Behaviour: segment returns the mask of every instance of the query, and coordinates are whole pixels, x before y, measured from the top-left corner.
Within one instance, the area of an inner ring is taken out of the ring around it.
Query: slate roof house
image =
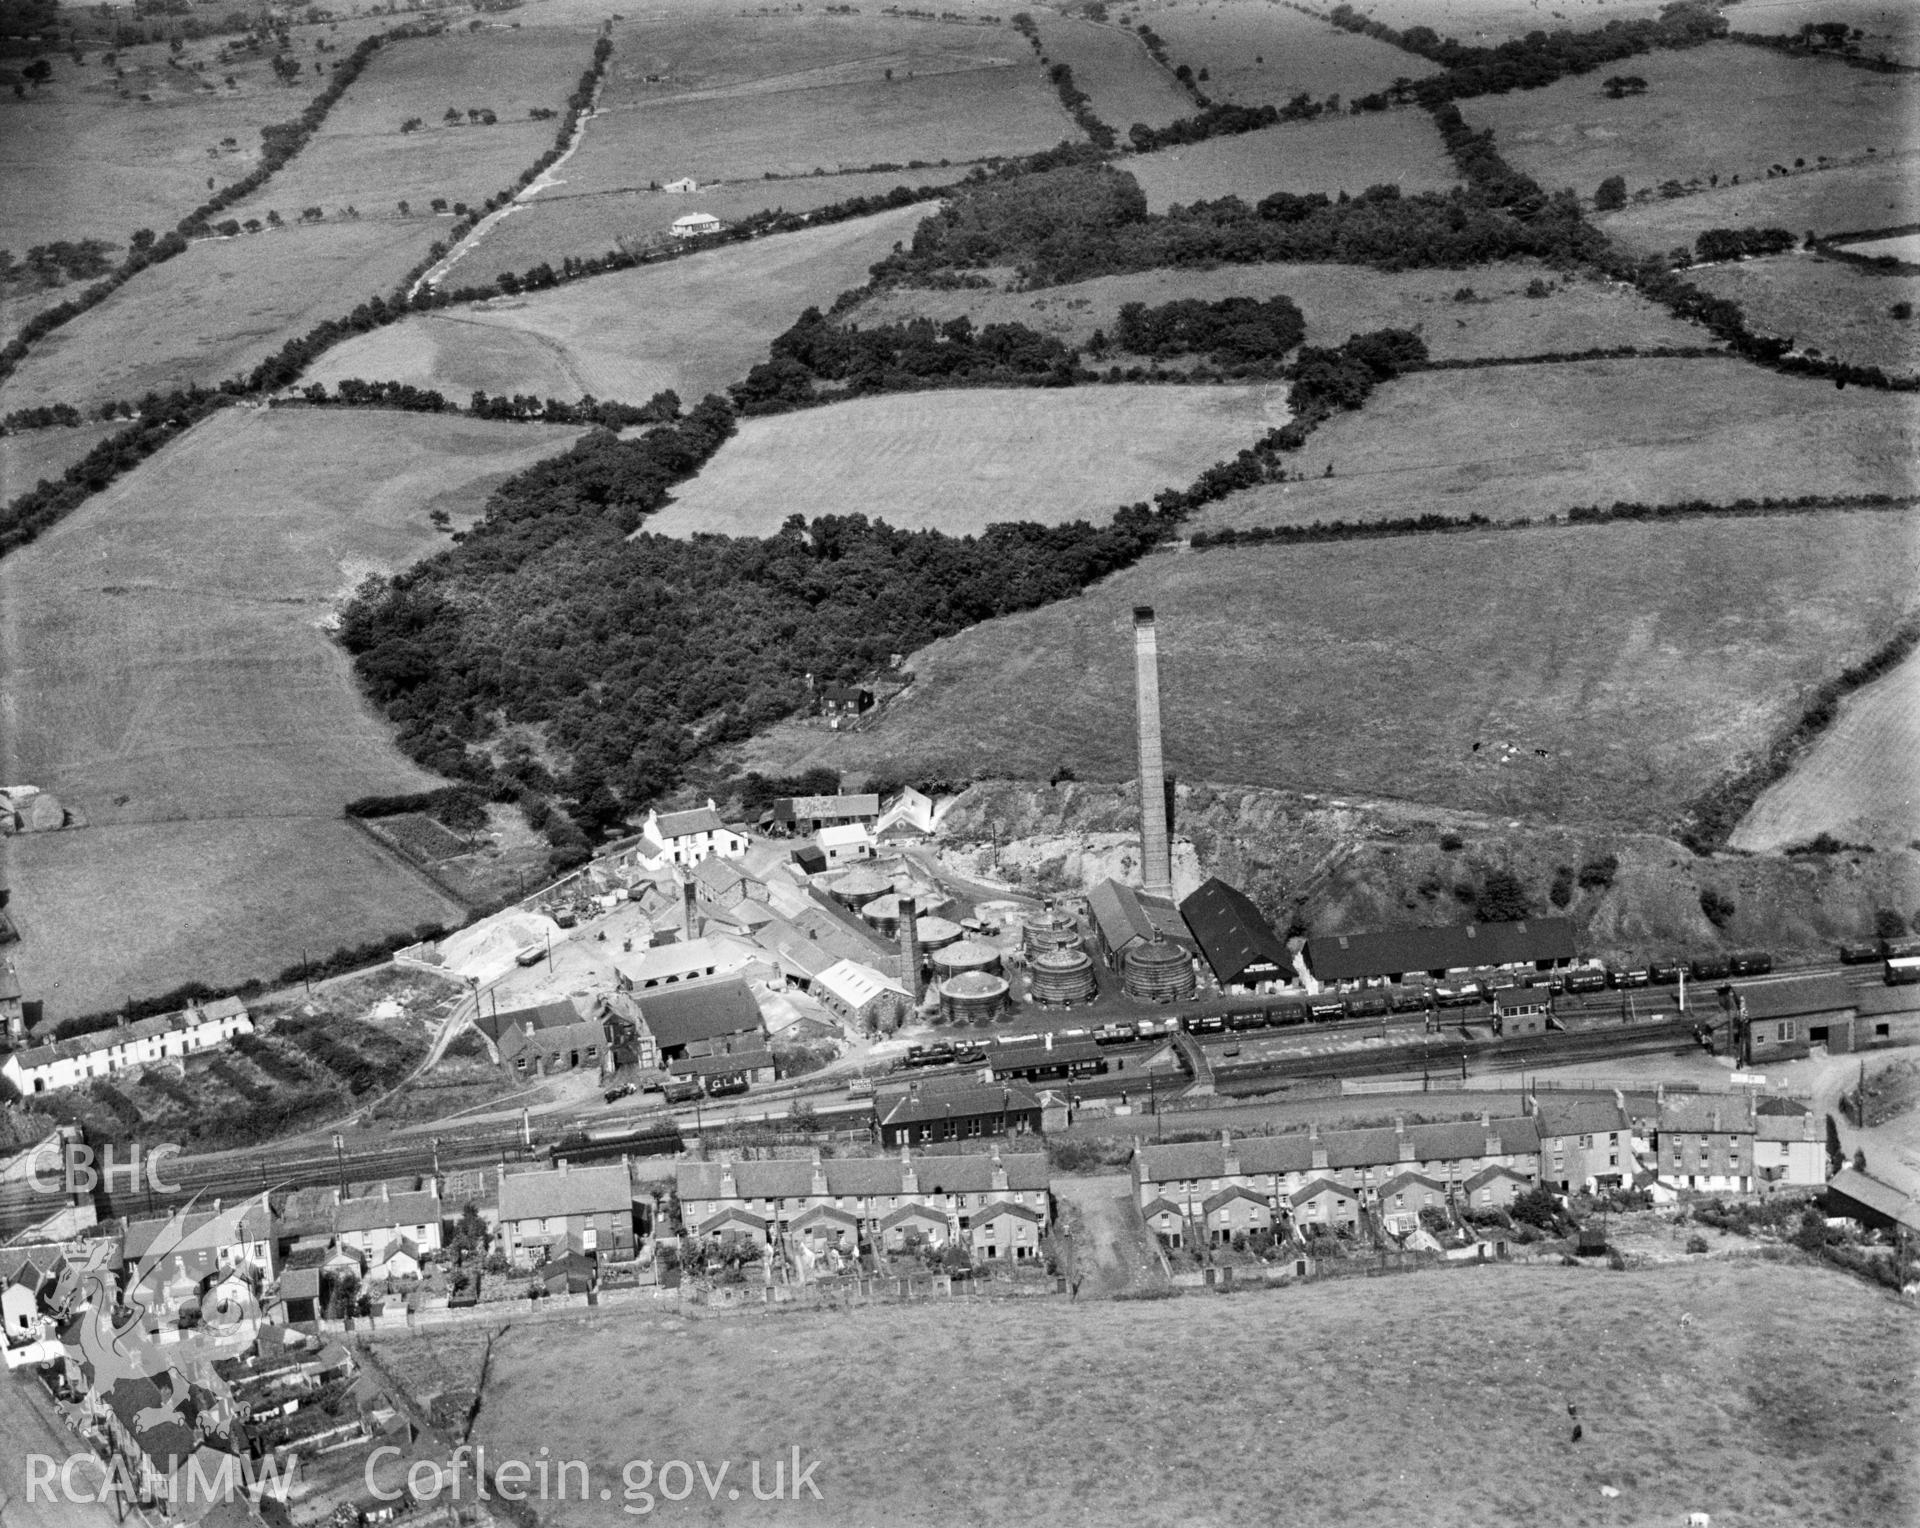
[[[736,858],[747,852],[748,840],[743,832],[726,824],[710,797],[703,808],[662,814],[650,808],[643,826],[643,838],[658,846],[660,861],[680,865],[692,865],[713,854]]]
[[[575,1069],[608,1070],[612,1064],[605,1022],[598,1017],[584,1017],[570,1000],[565,999],[532,1007],[476,1016],[475,1022],[498,1064],[518,1076],[542,1076]]]
[[[516,1264],[542,1261],[550,1249],[571,1247],[602,1259],[625,1260],[635,1255],[634,1196],[629,1168],[624,1161],[602,1165],[570,1166],[562,1160],[554,1170],[499,1175],[499,1217],[505,1255]]]
[[[0,1057],[0,1073],[23,1095],[55,1090],[150,1063],[195,1054],[223,1045],[237,1035],[252,1033],[254,1026],[242,1001],[231,997],[107,1029],[11,1051]]]

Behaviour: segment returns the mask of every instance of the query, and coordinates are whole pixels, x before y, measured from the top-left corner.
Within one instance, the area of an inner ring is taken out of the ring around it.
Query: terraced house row
[[[688,1233],[704,1237],[741,1236],[761,1245],[792,1236],[817,1250],[832,1246],[848,1252],[864,1244],[900,1251],[912,1230],[932,1246],[957,1244],[979,1259],[1021,1261],[1037,1257],[1053,1218],[1048,1161],[1045,1153],[916,1155],[903,1148],[898,1158],[823,1159],[817,1150],[810,1157],[680,1163],[675,1177],[682,1222]]]

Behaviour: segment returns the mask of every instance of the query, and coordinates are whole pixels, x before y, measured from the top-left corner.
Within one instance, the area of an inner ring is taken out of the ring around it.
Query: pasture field
[[[578,150],[561,171],[573,193],[641,189],[690,176],[701,183],[757,181],[767,174],[800,175],[915,161],[962,164],[995,155],[1014,155],[1084,138],[1025,47],[1022,58],[959,72],[747,94],[705,92],[596,113]],[[682,212],[705,210],[695,196],[682,198]]]
[[[1622,175],[1631,194],[1671,180],[1764,179],[1771,164],[1858,163],[1872,147],[1879,156],[1919,147],[1920,89],[1910,77],[1866,72],[1832,61],[1796,58],[1728,42],[1675,51],[1658,51],[1632,60],[1631,72],[1648,80],[1647,93],[1610,101],[1597,75],[1572,76],[1542,89],[1476,98],[1461,105],[1474,127],[1494,129],[1496,146],[1507,160],[1551,190],[1569,186],[1588,197],[1607,176]]]
[[[1415,1491],[1418,1522],[1440,1528],[1496,1523],[1671,1524],[1703,1509],[1717,1522],[1808,1528],[1907,1520],[1918,1496],[1903,1430],[1885,1419],[1912,1405],[1913,1314],[1891,1299],[1832,1273],[1793,1264],[1696,1262],[1639,1271],[1507,1265],[1158,1302],[974,1300],[694,1321],[640,1307],[516,1328],[494,1339],[474,1437],[491,1459],[576,1458],[587,1464],[587,1499],[541,1505],[573,1525],[619,1524],[644,1504],[622,1494],[627,1461],[653,1460],[652,1514],[671,1521],[1112,1524],[1189,1528],[1255,1523],[1404,1528]],[[375,1340],[381,1363],[421,1393],[475,1384],[483,1336],[477,1332]],[[754,1459],[766,1493],[777,1454],[793,1486],[792,1449],[813,1462],[821,1502],[756,1503],[748,1489]],[[656,1490],[662,1461],[731,1461],[716,1509],[695,1475],[691,1501],[664,1501]],[[1506,1439],[1525,1469],[1459,1470],[1490,1434]],[[1570,1446],[1567,1405],[1577,1403],[1586,1436]],[[1232,1352],[1235,1385],[1204,1356]],[[967,1481],[964,1510],[950,1500],[954,1479]],[[1405,1333],[1418,1332],[1419,1361],[1409,1364]]]
[[[191,39],[176,57],[163,42],[118,49],[116,65],[125,75],[117,82],[97,49],[78,67],[65,55],[52,56],[52,81],[20,98],[0,90],[0,214],[0,246],[16,251],[57,239],[102,238],[120,245],[138,227],[165,232],[207,198],[210,176],[218,187],[238,179],[256,167],[262,126],[295,119],[326,82],[311,66],[347,55],[359,41],[394,24],[390,17],[369,15],[291,27],[292,53],[306,71],[296,85],[281,84],[270,65],[271,50],[221,58],[223,38]],[[323,40],[330,52],[315,52]]]
[[[48,402],[129,398],[190,383],[214,385],[251,368],[293,337],[371,297],[388,293],[424,254],[436,225],[431,219],[331,223],[281,229],[251,236],[197,241],[181,256],[143,271],[102,303],[42,339],[0,389],[0,413]]]
[[[1046,10],[1034,15],[1045,59],[1070,65],[1076,86],[1090,97],[1094,114],[1117,130],[1124,142],[1128,129],[1136,122],[1158,127],[1194,114],[1197,108],[1169,71],[1155,61],[1143,42],[1124,29]]]
[[[1902,0],[1743,0],[1726,15],[1734,30],[1766,34],[1797,34],[1806,23],[1843,22],[1865,34],[1859,41],[1860,53],[1869,58],[1883,56],[1903,63],[1920,63],[1920,13]]]
[[[709,212],[730,224],[761,211],[805,212],[858,197],[884,195],[899,186],[942,185],[960,180],[965,172],[957,167],[735,181],[691,196],[642,189],[591,194],[542,193],[493,226],[476,247],[456,262],[447,283],[456,287],[481,275],[490,278],[504,272],[522,273],[545,261],[558,269],[565,257],[596,258],[618,248],[637,249],[666,242],[672,222],[692,210]],[[933,204],[926,204],[921,215],[931,214]]]
[[[1889,310],[1897,301],[1920,302],[1920,275],[1875,273],[1844,262],[1799,253],[1765,259],[1721,264],[1689,272],[1689,280],[1701,289],[1739,303],[1751,325],[1764,332],[1793,337],[1798,348],[1897,373],[1910,373],[1920,366],[1920,325],[1891,317]]]
[[[1560,527],[1156,555],[1072,601],[974,627],[909,659],[918,683],[863,732],[847,737],[788,723],[744,749],[743,768],[819,766],[900,776],[1047,778],[1065,766],[1089,781],[1132,778],[1130,608],[1148,603],[1159,613],[1169,769],[1183,778],[1385,798],[1528,819],[1664,830],[1700,791],[1759,752],[1796,716],[1812,688],[1877,648],[1920,603],[1920,513],[1905,510],[1717,521]]]
[[[364,215],[390,215],[402,199],[423,212],[434,197],[477,204],[505,189],[555,141],[558,120],[531,121],[528,111],[542,107],[559,113],[590,62],[595,39],[592,30],[526,27],[516,30],[460,31],[388,44],[379,51],[306,148],[232,215],[262,217],[271,207],[290,220],[307,206],[322,206],[330,217],[353,205]],[[468,109],[495,111],[498,121],[490,126],[473,123]],[[402,124],[417,116],[422,128],[403,134]],[[462,114],[457,126],[443,120],[450,109]]]
[[[974,389],[868,398],[747,421],[700,474],[676,492],[676,503],[647,520],[646,532],[772,536],[789,515],[862,514],[907,529],[935,528],[959,535],[1010,519],[1058,523],[1083,518],[1105,521],[1117,507],[1187,483],[1210,463],[1226,458],[1287,420],[1284,387],[1100,387],[1036,390]]]
[[[473,391],[595,396],[639,403],[670,386],[688,403],[741,378],[767,356],[767,345],[810,305],[828,306],[839,293],[866,281],[868,270],[926,215],[926,207],[909,207],[857,220],[771,237],[574,283],[530,296],[446,309],[356,338],[328,352],[310,371],[312,378],[330,383],[347,376],[412,382],[463,399]]]
[[[1340,29],[1269,0],[1182,0],[1144,13],[1143,19],[1164,40],[1170,62],[1208,73],[1199,86],[1212,100],[1249,105],[1282,104],[1304,92],[1320,102],[1335,94],[1344,102],[1390,87],[1397,78],[1418,79],[1438,72],[1438,65],[1392,45]]]
[[[1788,774],[1763,794],[1731,837],[1731,847],[1751,852],[1770,852],[1829,833],[1847,843],[1864,843],[1887,849],[1909,847],[1920,834],[1920,655],[1912,655],[1893,671],[1843,700],[1838,718]]]
[[[1621,286],[1564,277],[1537,262],[1513,261],[1466,271],[1420,270],[1389,274],[1361,267],[1327,264],[1224,266],[1204,271],[1160,270],[1105,277],[1028,292],[891,288],[877,293],[846,316],[862,326],[926,316],[941,322],[965,313],[977,324],[1017,321],[1078,348],[1098,329],[1112,335],[1120,307],[1132,301],[1156,306],[1178,299],[1290,296],[1303,311],[1307,344],[1335,346],[1354,333],[1392,326],[1418,331],[1436,360],[1539,354],[1621,345],[1674,346],[1702,344],[1703,333]],[[1554,288],[1546,298],[1528,298],[1526,288],[1538,278]],[[1455,293],[1470,284],[1472,301],[1455,301]]]
[[[1654,196],[1616,213],[1599,215],[1598,221],[1608,235],[1640,252],[1663,255],[1679,244],[1690,247],[1701,233],[1711,228],[1784,227],[1799,236],[1809,229],[1823,236],[1920,222],[1920,154],[1877,155],[1861,163],[1767,179],[1746,180],[1672,199]]]
[[[87,824],[80,830],[0,841],[24,934],[21,974],[61,1012],[80,1011],[63,974],[82,940],[108,998],[122,998],[169,961],[225,962],[234,947],[333,950],[355,926],[361,938],[443,916],[449,901],[409,870],[361,874],[380,855],[339,813],[357,795],[418,790],[436,783],[393,749],[387,728],[361,701],[346,655],[323,631],[336,601],[368,574],[402,567],[444,542],[427,517],[441,507],[459,524],[472,519],[497,481],[578,439],[579,430],[394,413],[236,408],[215,415],[0,565],[0,670],[7,727],[0,731],[0,775],[52,788]]]
[[[42,479],[56,479],[97,444],[126,426],[118,422],[31,430],[0,437],[0,504],[4,504],[37,485]]]
[[[1151,212],[1164,213],[1169,206],[1235,195],[1250,204],[1276,192],[1360,193],[1375,184],[1394,183],[1407,193],[1450,188],[1460,180],[1427,116],[1413,110],[1282,125],[1129,157],[1122,167],[1140,183]]]
[[[1547,0],[1541,5],[1532,0],[1370,0],[1363,8],[1366,15],[1400,31],[1422,25],[1465,43],[1490,46],[1511,37],[1522,37],[1535,30],[1595,30],[1614,20],[1656,19],[1668,0]]]
[[[988,6],[942,7],[955,21],[881,13],[877,7],[834,16],[822,10],[749,13],[729,0],[694,0],[614,25],[615,48],[601,102],[609,109],[701,92],[769,93],[829,85],[896,79],[974,69],[989,63],[1029,59],[1032,53],[1025,39],[1000,21],[1007,13]]]
[[[1324,423],[1297,455],[1304,482],[1260,485],[1206,507],[1195,519],[1196,528],[1389,518],[1433,512],[1507,519],[1552,515],[1576,506],[1614,503],[1915,492],[1912,463],[1920,443],[1920,423],[1908,397],[1782,377],[1728,358],[1690,360],[1620,360],[1418,374],[1383,385],[1360,411]]]
[[[1852,252],[1876,258],[1890,256],[1910,264],[1920,263],[1920,233],[1909,233],[1872,239],[1850,244],[1846,247]]]

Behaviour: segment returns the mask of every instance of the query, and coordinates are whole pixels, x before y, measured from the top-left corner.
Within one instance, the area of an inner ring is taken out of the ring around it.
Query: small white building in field
[[[684,239],[715,233],[721,230],[723,224],[717,217],[709,213],[693,213],[676,219],[671,226],[672,237]]]
[[[692,177],[684,177],[666,182],[661,189],[667,193],[680,194],[687,194],[696,193],[700,188],[696,180]]]

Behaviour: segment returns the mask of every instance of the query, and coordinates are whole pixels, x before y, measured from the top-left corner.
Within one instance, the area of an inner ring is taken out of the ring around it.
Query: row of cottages
[[[874,1116],[880,1144],[888,1148],[1041,1133],[1044,1127],[1044,1102],[1038,1094],[1020,1082],[993,1083],[958,1083],[924,1087],[912,1083],[904,1090],[881,1092],[874,1101]]]
[[[525,1266],[572,1254],[611,1261],[631,1261],[636,1251],[637,1200],[628,1162],[576,1167],[561,1159],[552,1170],[499,1175],[497,1218],[505,1255],[514,1265]]]
[[[1667,1189],[1746,1194],[1780,1188],[1820,1187],[1827,1183],[1827,1155],[1812,1112],[1792,1100],[1772,1099],[1762,1101],[1723,1095],[1667,1095],[1658,1101],[1650,1132],[1649,1167]]]
[[[1224,1130],[1219,1141],[1137,1146],[1132,1163],[1136,1200],[1151,1229],[1173,1246],[1195,1235],[1217,1244],[1240,1234],[1317,1224],[1356,1232],[1370,1210],[1391,1230],[1411,1229],[1420,1209],[1452,1203],[1466,1209],[1503,1208],[1537,1182],[1540,1146],[1536,1122],[1528,1116],[1494,1120],[1485,1115],[1475,1121],[1361,1129],[1236,1138]]]
[[[476,1015],[475,1026],[486,1040],[492,1061],[519,1079],[577,1070],[610,1071],[614,1063],[606,1023],[599,1015],[584,1016],[570,998],[528,1007]]]
[[[1048,1160],[1044,1153],[917,1156],[903,1148],[898,1158],[822,1159],[817,1151],[809,1158],[680,1163],[675,1177],[684,1230],[700,1237],[740,1236],[762,1245],[792,1236],[813,1251],[855,1251],[863,1244],[897,1252],[905,1247],[910,1229],[935,1246],[956,1242],[980,1260],[1026,1260],[1037,1258],[1052,1219]]]
[[[0,1062],[0,1072],[23,1096],[55,1090],[169,1059],[179,1059],[224,1045],[236,1036],[253,1032],[254,1026],[245,1005],[238,998],[228,997],[168,1014],[122,1024],[114,1028],[11,1051]]]
[[[871,829],[878,823],[881,813],[878,794],[835,794],[777,798],[762,821],[773,832],[789,836],[808,836],[827,828],[851,824]]]
[[[1304,962],[1316,983],[1328,985],[1381,980],[1400,982],[1407,976],[1424,974],[1437,980],[1458,972],[1487,968],[1551,970],[1570,964],[1575,954],[1572,922],[1565,918],[1543,918],[1312,937],[1304,943]]]

